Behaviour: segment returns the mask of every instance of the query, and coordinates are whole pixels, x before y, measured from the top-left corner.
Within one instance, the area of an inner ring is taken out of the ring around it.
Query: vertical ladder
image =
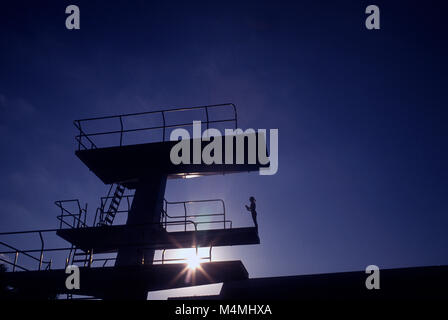
[[[98,221],[98,226],[108,226],[112,225],[115,217],[118,210],[125,191],[125,187],[124,186],[120,184],[116,184],[115,192],[114,193],[109,204],[108,210],[103,214],[102,214],[99,223]],[[112,185],[111,188],[104,204],[104,207],[109,197],[110,192],[112,189]],[[104,208],[102,208],[103,213],[104,212]]]

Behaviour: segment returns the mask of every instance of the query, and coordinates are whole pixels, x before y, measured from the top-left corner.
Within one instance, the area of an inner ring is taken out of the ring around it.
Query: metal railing
[[[165,254],[167,249],[163,249],[162,252],[161,259],[156,259],[152,260],[153,265],[154,264],[163,264],[167,263],[184,262],[186,263],[190,260],[187,258],[165,258]],[[116,261],[117,257],[112,257],[110,258],[96,258],[92,259],[92,264],[95,262],[103,262],[102,267],[106,267],[107,263]],[[196,249],[196,255],[198,256],[198,260],[201,261],[206,261],[211,262],[213,261],[212,254],[212,246],[210,246],[209,251],[209,256],[203,257],[199,257],[198,254],[198,248],[194,248]],[[144,264],[144,260],[142,258],[142,264]],[[170,249],[173,250],[177,250],[175,249]]]
[[[16,271],[16,268],[25,271],[30,271],[29,269],[23,266],[19,265],[18,261],[19,259],[19,255],[22,255],[38,263],[37,270],[41,270],[45,264],[45,270],[50,270],[52,265],[52,259],[48,260],[44,260],[44,254],[47,250],[44,244],[43,233],[51,232],[55,232],[57,230],[55,229],[50,230],[42,230],[28,231],[10,232],[6,232],[0,233],[0,236],[6,236],[20,234],[38,234],[40,239],[41,247],[40,249],[26,250],[22,250],[8,244],[0,240],[0,245],[11,250],[5,251],[1,251],[0,254],[2,256],[9,254],[14,254],[14,263],[0,256],[0,261],[12,266],[13,268],[13,272]],[[39,253],[39,257],[37,258],[30,253]]]
[[[225,204],[222,199],[215,199],[197,200],[181,201],[171,202],[164,199],[164,207],[162,211],[162,220],[165,224],[168,222],[168,218],[173,219],[183,220],[184,222],[188,219],[202,217],[218,217],[223,216],[222,220],[208,221],[195,221],[196,226],[200,224],[210,224],[223,223],[223,229],[226,229],[226,224],[229,224],[230,228],[232,228],[232,221],[226,219],[226,215]],[[208,214],[188,214],[188,205],[198,203],[211,203],[216,202],[222,204],[222,212],[218,213]],[[184,215],[168,215],[168,205],[182,205],[184,210]],[[184,231],[187,231],[187,225],[185,222],[184,227]]]
[[[232,221],[226,219],[226,211],[223,199],[190,200],[186,201],[177,201],[175,202],[164,199],[161,220],[163,226],[166,230],[167,225],[175,225],[179,224],[184,226],[184,231],[187,231],[188,220],[197,227],[200,225],[223,224],[223,229],[232,228]],[[217,202],[222,205],[222,211],[218,213],[188,213],[188,204],[207,203],[212,203]],[[134,195],[123,195],[122,202],[125,198],[126,207],[117,210],[117,214],[129,213]],[[114,197],[112,196],[101,197],[101,206],[97,210],[94,222],[94,227],[98,218],[105,214],[104,209],[105,203]],[[182,205],[184,210],[183,215],[168,215],[168,205]],[[223,217],[219,220],[209,221],[193,221],[190,219],[201,218],[204,217]],[[173,219],[176,224],[169,224],[169,219]]]
[[[115,146],[123,146],[124,133],[154,130],[162,130],[162,141],[166,141],[166,133],[167,129],[186,127],[191,127],[193,123],[178,123],[174,124],[167,123],[166,115],[170,113],[179,112],[199,110],[203,110],[205,114],[205,123],[208,129],[212,123],[213,124],[229,122],[233,122],[236,129],[237,127],[237,115],[236,106],[232,103],[227,103],[223,104],[220,104],[172,109],[125,114],[81,119],[74,121],[74,125],[78,129],[79,133],[75,138],[78,144],[78,150],[87,149],[94,149],[99,147],[93,140],[95,136],[114,135],[114,134],[119,135],[119,143],[116,143]],[[123,120],[130,117],[142,116],[144,115],[161,115],[162,120],[160,124],[155,126],[134,128],[125,128]],[[84,130],[84,125],[88,122],[107,120],[111,119],[118,119],[119,128],[120,129],[88,133]],[[215,119],[210,119],[209,109],[220,108],[231,108],[233,112],[233,118]]]
[[[68,200],[61,200],[55,201],[56,206],[61,209],[61,214],[56,217],[60,222],[59,226],[61,229],[64,224],[72,228],[87,227],[86,221],[87,209],[87,203],[83,209],[80,204],[78,199],[72,199]],[[68,204],[75,204],[78,211],[77,213],[73,213],[65,206]],[[71,222],[67,222],[68,219]]]
[[[28,266],[20,265],[19,258],[24,256],[39,264],[33,269],[42,270],[42,268],[51,269],[52,265],[52,259],[44,260],[44,254],[49,252],[64,251],[69,251],[68,260],[66,258],[66,266],[70,259],[75,247],[45,248],[43,235],[47,233],[54,233],[64,227],[73,228],[82,228],[87,227],[86,219],[87,209],[87,203],[84,209],[77,199],[55,201],[55,203],[61,210],[61,214],[57,216],[59,223],[59,229],[49,229],[26,231],[8,232],[0,233],[0,236],[5,236],[23,234],[33,234],[39,237],[41,246],[37,249],[23,250],[19,249],[0,240],[0,246],[6,247],[7,251],[1,251],[0,255],[13,254],[14,256],[13,262],[0,256],[0,261],[12,266],[13,271],[20,270],[29,271]],[[193,231],[197,232],[200,225],[222,223],[224,229],[229,227],[232,228],[232,221],[226,219],[225,202],[221,199],[214,199],[170,202],[164,199],[161,218],[160,222],[149,225],[158,225],[167,231],[170,226],[183,227],[183,231],[187,231],[189,225],[193,226]],[[217,213],[204,213],[190,212],[188,206],[192,204],[203,203],[212,203],[217,201],[221,206],[222,210]],[[179,215],[168,215],[170,205],[181,205],[183,208],[183,214]],[[123,195],[126,200],[127,207],[123,209],[118,210],[117,213],[128,213],[131,207],[133,195]],[[104,265],[112,258],[100,259],[93,258],[93,251],[90,249],[90,260],[89,267],[93,262],[104,261]],[[222,217],[222,219],[211,221],[194,221],[202,217]],[[101,206],[97,209],[97,214],[108,200],[114,196],[101,197]],[[162,259],[153,261],[162,263],[172,260],[164,258],[165,253],[163,250]],[[77,212],[74,213],[66,207],[71,204]],[[211,260],[211,247],[210,249],[210,262]],[[37,258],[34,254],[38,254]]]
[[[65,268],[71,260],[74,249],[75,249],[73,245],[69,247],[45,248],[43,234],[48,233],[56,233],[59,229],[44,229],[40,230],[6,232],[0,233],[0,236],[7,236],[25,234],[38,234],[41,242],[41,247],[36,249],[29,249],[23,250],[15,247],[0,240],[0,246],[4,246],[8,249],[0,251],[0,261],[12,266],[12,272],[16,272],[18,270],[26,271],[39,270],[51,270],[53,263],[53,259],[44,260],[44,255],[53,252],[68,252],[68,256],[65,260]],[[89,256],[89,262],[86,267],[91,267],[96,262],[103,262],[103,267],[106,266],[107,262],[116,260],[116,258],[94,258],[93,253],[93,249],[89,249],[86,255]],[[37,264],[32,269],[27,266],[19,264],[19,258],[21,255],[30,259]],[[182,258],[176,259],[165,259],[164,257],[166,249],[163,249],[162,259],[157,260],[153,260],[153,263],[160,263],[186,260]],[[161,223],[149,223],[151,224],[132,225],[129,227],[136,227],[162,225]],[[184,221],[168,221],[166,225],[175,225],[184,224]],[[197,223],[188,219],[186,223],[193,225],[195,233],[197,230]],[[4,258],[7,255],[14,255],[14,262]],[[211,263],[211,247],[210,250],[210,257],[206,257],[202,259],[208,259]],[[195,244],[196,252],[199,247]],[[39,257],[33,256],[37,253]],[[150,246],[146,249],[152,249]],[[106,253],[98,253],[100,255]],[[133,246],[131,243],[129,246]]]
[[[165,253],[167,249],[163,249],[162,252],[162,259],[156,259],[152,260],[152,263],[159,264],[165,264],[165,262],[174,263],[172,262],[181,261],[185,262],[189,260],[186,258],[180,258],[166,259],[165,257]],[[89,268],[94,262],[98,262],[103,261],[103,263],[102,267],[106,266],[108,262],[115,261],[116,261],[117,257],[107,258],[95,258],[91,257],[91,262],[90,260]],[[207,260],[212,263],[212,246],[210,246],[209,251],[209,256],[207,257],[199,257],[200,260]],[[197,227],[197,223],[194,222],[190,220],[187,220],[187,223],[191,223],[194,227],[194,231],[196,232],[198,231]],[[173,221],[175,222],[169,222],[167,223],[171,225],[182,224],[185,222],[179,222]],[[198,250],[199,248],[197,244],[195,244],[196,255],[198,255]],[[142,264],[144,264],[144,258],[142,258]],[[159,224],[149,224],[151,225],[161,225]],[[152,250],[154,248],[148,248]],[[175,249],[170,249],[173,250],[177,250]],[[143,248],[144,252],[145,248]]]

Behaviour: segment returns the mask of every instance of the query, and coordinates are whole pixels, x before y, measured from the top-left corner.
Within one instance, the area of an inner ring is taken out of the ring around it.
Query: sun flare
[[[194,270],[200,266],[200,258],[199,258],[196,253],[192,254],[188,257],[187,258],[187,263],[188,267],[190,270]]]

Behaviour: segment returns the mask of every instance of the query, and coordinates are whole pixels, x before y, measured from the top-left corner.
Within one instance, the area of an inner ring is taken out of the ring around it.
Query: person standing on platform
[[[257,213],[256,210],[256,206],[255,202],[256,202],[255,198],[252,196],[249,198],[250,202],[250,206],[246,205],[245,206],[247,210],[251,213],[252,217],[253,220],[258,233]]]

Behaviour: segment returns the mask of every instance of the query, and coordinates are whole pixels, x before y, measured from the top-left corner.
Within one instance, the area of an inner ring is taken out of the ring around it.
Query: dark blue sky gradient
[[[279,170],[276,176],[260,176],[256,173],[168,182],[166,199],[225,198],[230,219],[238,226],[250,225],[251,221],[243,206],[251,194],[257,198],[262,245],[216,249],[217,259],[242,259],[252,277],[360,270],[373,263],[381,267],[398,267],[447,264],[448,223],[447,80],[446,12],[439,1],[374,1],[381,8],[381,31],[367,31],[364,24],[367,1],[218,1],[151,2],[147,1],[3,1],[0,7],[0,144],[1,151],[0,231],[57,227],[54,200],[77,197],[89,202],[90,216],[107,189],[74,155],[75,146],[72,120],[86,117],[160,109],[164,107],[188,106],[232,102],[237,104],[240,128],[279,128]],[[81,9],[81,31],[65,30],[65,6],[76,3]]]

